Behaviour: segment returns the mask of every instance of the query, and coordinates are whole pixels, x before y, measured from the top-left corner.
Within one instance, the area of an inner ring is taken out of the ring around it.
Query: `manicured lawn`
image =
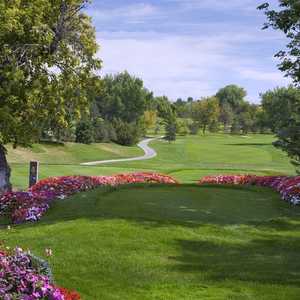
[[[58,284],[79,290],[85,300],[105,299],[136,300],[145,299],[178,300],[219,299],[288,300],[299,299],[300,291],[300,207],[291,207],[280,199],[279,195],[268,189],[253,187],[234,187],[185,185],[181,186],[151,186],[139,185],[116,188],[102,188],[86,193],[78,194],[68,199],[57,201],[40,223],[15,227],[11,230],[1,229],[0,239],[10,246],[18,245],[32,250],[35,254],[43,256],[45,247],[53,249],[54,255],[50,260]]]
[[[258,175],[281,174],[294,174],[294,169],[285,153],[273,147],[274,136],[268,135],[260,135],[238,136],[219,134],[209,134],[205,136],[196,136],[178,137],[176,142],[170,144],[164,141],[155,141],[151,144],[159,154],[156,158],[146,161],[127,162],[90,167],[82,167],[78,165],[80,162],[140,155],[141,151],[135,147],[128,148],[110,144],[104,144],[87,146],[83,145],[69,144],[65,146],[54,146],[36,145],[32,151],[22,149],[10,151],[9,159],[12,164],[13,174],[13,182],[16,187],[23,188],[27,185],[28,164],[26,163],[31,157],[41,161],[41,178],[52,176],[71,175],[104,175],[134,171],[154,171],[171,174],[182,182],[191,183],[206,175],[222,174],[253,173]]]

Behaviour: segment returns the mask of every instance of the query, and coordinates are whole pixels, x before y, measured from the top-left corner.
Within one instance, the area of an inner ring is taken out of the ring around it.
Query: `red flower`
[[[65,300],[81,300],[81,297],[79,293],[78,292],[69,290],[65,288],[58,287],[59,291],[63,294]]]

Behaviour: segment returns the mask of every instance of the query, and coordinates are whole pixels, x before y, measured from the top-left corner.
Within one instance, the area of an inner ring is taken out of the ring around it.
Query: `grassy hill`
[[[142,155],[143,151],[136,146],[130,147],[121,146],[116,144],[110,143],[93,144],[89,145],[73,143],[57,144],[59,143],[44,143],[40,144],[35,144],[30,148],[23,148],[12,149],[11,145],[7,147],[8,151],[8,159],[10,163],[27,163],[31,160],[37,160],[44,164],[78,164],[91,161],[98,160],[125,158],[135,156]]]
[[[79,194],[67,199],[57,201],[42,220],[38,224],[17,226],[10,230],[2,229],[0,233],[0,240],[11,246],[17,245],[25,249],[30,248],[33,253],[40,256],[45,256],[45,248],[52,248],[54,256],[48,259],[53,269],[56,281],[60,285],[78,290],[85,300],[101,299],[106,300],[118,299],[127,300],[153,299],[170,300],[187,300],[210,299],[218,300],[237,299],[262,300],[298,300],[300,293],[300,207],[293,208],[281,200],[278,194],[268,189],[253,187],[224,187],[187,185],[181,186],[150,186],[138,185],[110,190],[102,188],[86,193]]]
[[[139,155],[143,152],[136,147],[124,147],[113,144],[96,144],[90,145],[68,144],[64,146],[46,145],[36,145],[31,149],[19,148],[15,150],[9,149],[9,160],[13,168],[13,181],[14,185],[21,188],[25,187],[27,183],[28,161],[33,158],[41,161],[41,177],[65,175],[104,175],[138,170],[168,173],[183,182],[195,182],[200,176],[224,173],[228,174],[237,173],[252,173],[260,175],[269,174],[294,174],[294,169],[285,153],[273,147],[274,136],[268,135],[259,135],[237,136],[217,134],[179,137],[176,142],[170,144],[164,141],[155,141],[150,144],[159,153],[156,158],[146,161],[124,162],[91,167],[78,166],[80,162],[128,157]]]

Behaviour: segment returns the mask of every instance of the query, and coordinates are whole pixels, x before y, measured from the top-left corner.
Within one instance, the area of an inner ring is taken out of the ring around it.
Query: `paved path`
[[[93,166],[103,164],[107,164],[121,162],[135,161],[146,160],[156,157],[157,155],[156,151],[148,145],[150,142],[160,138],[149,138],[140,142],[137,146],[143,150],[144,151],[144,155],[142,156],[130,158],[120,159],[107,160],[97,161],[91,162],[81,163],[81,165],[86,166]]]

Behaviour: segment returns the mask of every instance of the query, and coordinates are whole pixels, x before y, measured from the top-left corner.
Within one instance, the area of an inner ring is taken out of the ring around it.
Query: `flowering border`
[[[0,248],[0,299],[9,300],[35,300],[39,299],[58,300],[81,300],[80,294],[75,291],[71,291],[67,289],[56,286],[53,282],[52,276],[51,276],[48,264],[44,261],[34,256],[29,252],[24,251],[18,247],[11,251],[9,247],[4,247],[1,243]],[[42,262],[42,266],[38,265]],[[45,270],[45,264],[47,265]]]
[[[207,184],[233,185],[252,185],[265,187],[269,187],[279,192],[283,200],[284,200],[294,205],[300,205],[300,176],[288,177],[290,176],[267,176],[245,175],[219,175],[215,176],[207,176],[203,178],[198,182],[200,185]]]
[[[178,182],[173,178],[169,176],[161,174],[140,172],[141,173],[122,174],[111,176],[69,176],[48,178],[40,181],[26,192],[10,192],[5,194],[0,197],[0,215],[6,214],[10,218],[12,223],[17,224],[28,222],[34,222],[39,220],[49,208],[52,202],[57,199],[64,199],[64,198],[79,192],[90,190],[102,186],[116,186],[128,184],[145,183],[178,184]]]

